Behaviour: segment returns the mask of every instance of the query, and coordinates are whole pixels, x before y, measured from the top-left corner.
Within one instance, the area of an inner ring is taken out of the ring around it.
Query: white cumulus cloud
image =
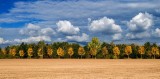
[[[33,36],[46,35],[53,35],[57,33],[51,28],[50,27],[42,28],[40,26],[30,23],[29,24],[28,23],[26,27],[21,29],[19,32],[20,34],[24,35]]]
[[[36,30],[40,29],[40,26],[34,25],[36,24],[29,23],[27,26],[28,29]]]
[[[101,32],[109,34],[113,34],[122,32],[122,30],[120,26],[114,23],[116,22],[112,19],[105,17],[104,17],[98,20],[93,20],[90,25],[89,28],[90,31],[97,32]]]
[[[76,34],[81,30],[79,28],[72,25],[70,21],[63,20],[65,21],[60,21],[55,24],[58,26],[58,27],[57,31],[60,32],[64,33],[65,34]]]
[[[156,37],[160,37],[160,28],[157,28],[153,31],[152,32],[153,36]]]
[[[113,40],[121,40],[122,38],[122,34],[118,33],[120,34],[114,34],[112,37]]]
[[[48,36],[39,36],[35,37],[31,37],[23,39],[14,39],[13,42],[22,43],[20,42],[30,43],[42,41],[45,41],[50,42],[51,40],[52,39]]]
[[[137,33],[127,33],[126,36],[127,39],[142,39],[151,37],[151,34],[147,31],[143,32]]]
[[[49,28],[44,28],[40,30],[40,33],[44,35],[53,35],[57,33],[53,30],[54,29],[47,27]]]
[[[134,17],[127,23],[128,27],[129,30],[132,31],[137,31],[135,32],[139,31],[142,32],[140,31],[145,31],[149,29],[151,26],[152,28],[153,22],[153,16],[151,14],[147,13],[140,13]]]
[[[86,42],[89,38],[89,35],[88,35],[84,33],[82,33],[82,36],[72,35],[74,36],[66,36],[67,40],[72,41],[82,42]]]

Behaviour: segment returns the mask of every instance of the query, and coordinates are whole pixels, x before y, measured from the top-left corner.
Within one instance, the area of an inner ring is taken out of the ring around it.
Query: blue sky
[[[152,42],[160,43],[159,38],[160,40],[160,0],[140,0],[142,1],[136,0],[0,0],[0,44],[18,44],[22,42],[30,43],[35,42],[39,42],[37,41],[43,40],[47,42],[63,41],[82,42],[86,42],[90,41],[92,37],[98,37],[102,41],[109,42],[113,41],[116,43],[124,43],[128,44],[133,43],[142,44],[147,41]]]

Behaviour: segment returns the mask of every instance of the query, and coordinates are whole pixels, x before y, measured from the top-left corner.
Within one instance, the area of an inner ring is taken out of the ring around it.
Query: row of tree
[[[45,44],[44,40],[37,43],[38,44],[34,43],[30,44],[24,43],[19,44],[21,45],[16,45],[8,46],[4,48],[0,48],[0,58],[99,58],[114,59],[121,58],[119,59],[128,58],[143,58],[145,59],[158,58],[156,59],[160,58],[160,46],[156,46],[158,45],[155,43],[151,44],[150,42],[146,42],[144,45],[128,44],[130,45],[124,44],[114,44],[112,41],[110,44],[105,42],[101,43],[99,39],[95,37],[85,46],[80,46],[80,45],[76,43],[60,42],[55,42],[51,44]]]

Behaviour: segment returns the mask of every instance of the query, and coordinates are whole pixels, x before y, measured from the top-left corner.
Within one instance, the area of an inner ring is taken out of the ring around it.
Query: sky
[[[160,45],[160,4],[159,6],[160,0],[0,0],[0,45],[11,44],[19,44],[23,42],[28,43],[35,43],[42,40],[49,43],[56,42],[63,42],[61,41],[70,42],[77,42],[79,43],[88,42],[94,37],[98,37],[101,41],[106,42],[111,42],[129,44],[134,43],[138,44],[142,44],[148,41],[152,43],[156,43]]]

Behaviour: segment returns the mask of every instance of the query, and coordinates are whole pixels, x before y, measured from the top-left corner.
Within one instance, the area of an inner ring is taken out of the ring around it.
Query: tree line
[[[10,58],[22,58],[20,59],[29,58],[41,58],[39,59],[46,58],[64,58],[73,58],[78,59],[76,58],[83,59],[91,58],[106,59],[123,59],[127,58],[138,59],[159,59],[160,57],[160,46],[159,46],[155,43],[146,42],[144,45],[128,44],[114,44],[114,42],[109,43],[103,42],[101,43],[99,39],[96,37],[94,37],[87,45],[83,46],[80,45],[76,43],[60,42],[54,42],[51,44],[47,44],[43,41],[39,41],[38,43],[33,43],[29,44],[25,43],[24,42],[19,45],[15,45],[7,46],[4,48],[0,48],[0,57],[1,59]]]

